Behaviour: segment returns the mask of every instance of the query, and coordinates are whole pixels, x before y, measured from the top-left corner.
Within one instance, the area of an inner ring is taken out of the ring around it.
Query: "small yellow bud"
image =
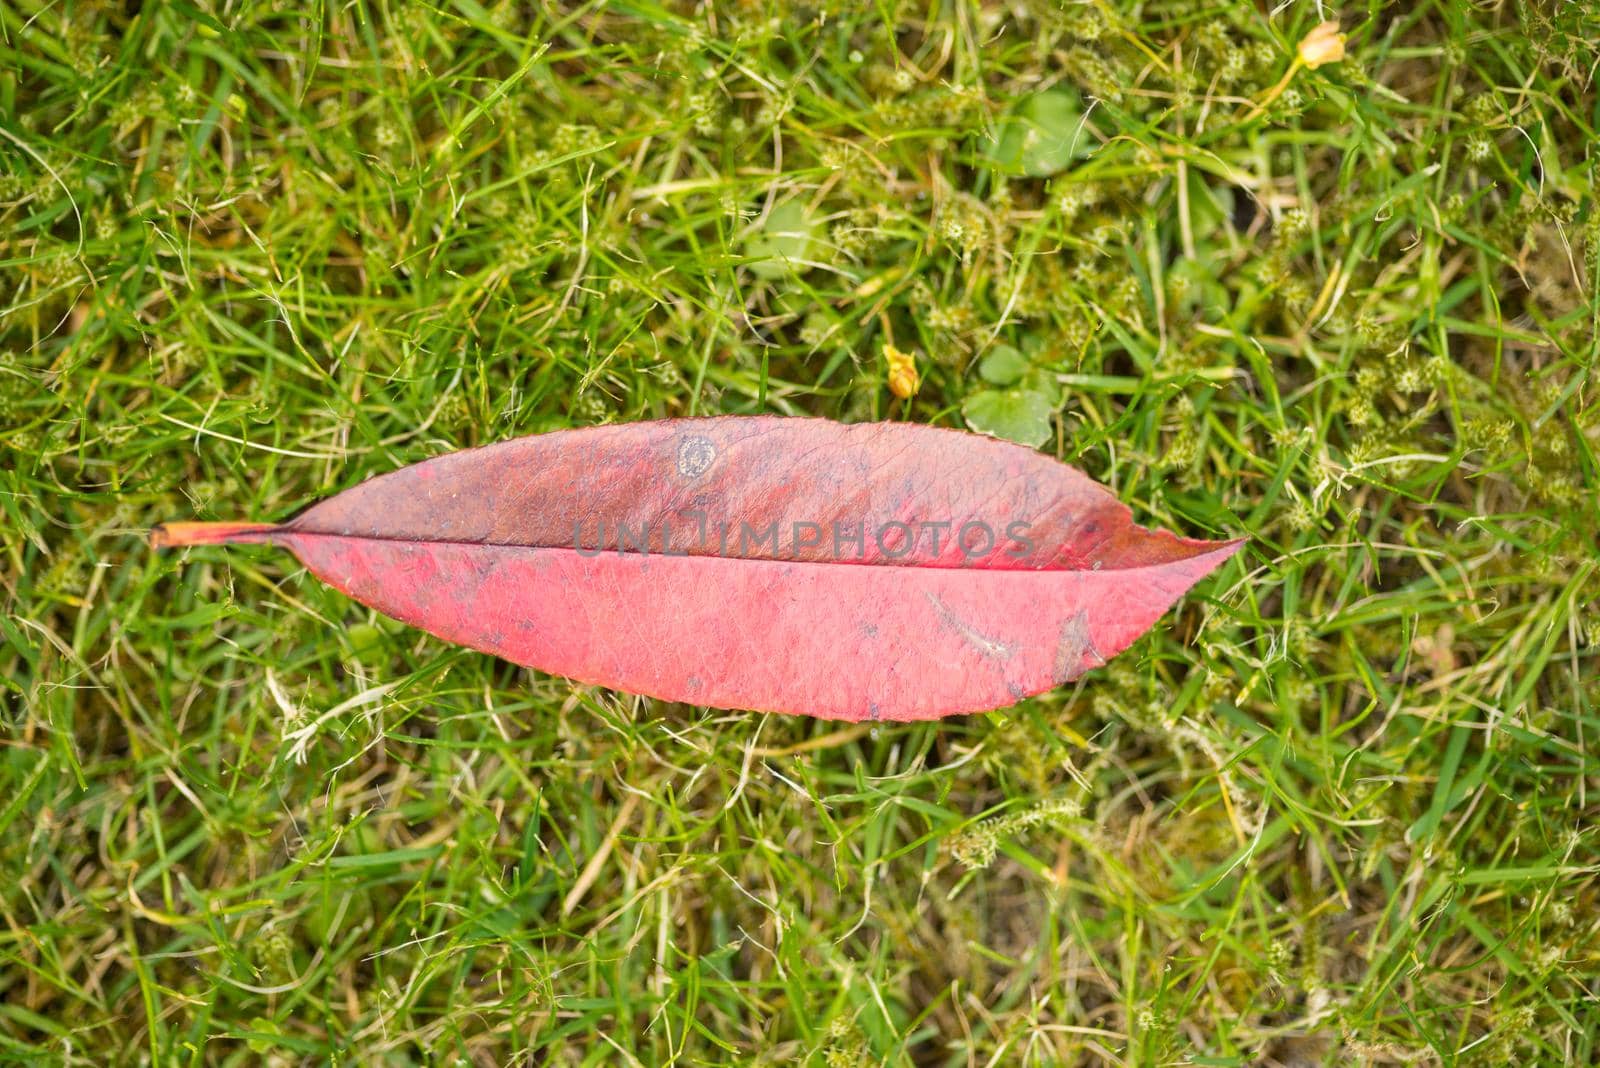
[[[894,395],[903,399],[908,399],[916,393],[920,385],[920,378],[913,355],[902,351],[887,343],[883,347],[883,354],[888,366],[888,387]]]
[[[1310,70],[1326,64],[1340,62],[1345,56],[1345,36],[1339,32],[1338,22],[1328,21],[1315,26],[1298,44],[1298,54],[1300,61]]]

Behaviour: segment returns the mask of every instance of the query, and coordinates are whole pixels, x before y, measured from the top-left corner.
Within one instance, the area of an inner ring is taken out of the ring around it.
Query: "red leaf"
[[[842,424],[808,419],[727,417],[665,421],[557,432],[443,456],[371,480],[317,504],[285,524],[172,523],[151,534],[156,547],[249,542],[286,546],[316,575],[365,604],[453,642],[582,681],[694,704],[810,714],[826,718],[912,720],[1001,707],[1074,678],[1130,645],[1188,588],[1232,555],[1241,543],[1196,541],[1135,526],[1126,507],[1080,472],[1022,446],[960,432],[909,424]]]

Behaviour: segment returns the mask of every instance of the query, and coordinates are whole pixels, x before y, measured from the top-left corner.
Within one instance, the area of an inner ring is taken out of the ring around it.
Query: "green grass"
[[[1555,1],[1344,5],[1345,62],[1299,73],[1262,115],[1250,112],[1320,15],[1301,2],[1268,19],[1243,0],[1101,3],[682,5],[10,3],[0,23],[0,1058],[25,1063],[895,1064],[1499,1064],[1600,1059],[1600,614],[1596,92],[1594,8]],[[675,706],[584,688],[451,647],[361,609],[266,549],[149,552],[143,533],[164,518],[279,519],[320,496],[439,452],[563,426],[691,414],[776,412],[963,425],[986,353],[1003,343],[1033,361],[1020,389],[1048,402],[1048,450],[1110,485],[1144,521],[1198,536],[1249,535],[1251,546],[1110,667],[1004,713],[924,725],[859,727]],[[1004,174],[1006,118],[1050,86],[1088,106],[1085,142]],[[915,353],[922,389],[908,404],[888,393],[883,347]]]

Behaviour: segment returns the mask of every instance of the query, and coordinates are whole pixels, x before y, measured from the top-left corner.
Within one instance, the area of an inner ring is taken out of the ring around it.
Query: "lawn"
[[[1269,5],[1222,0],[670,4],[7,3],[0,16],[0,1060],[32,1064],[1224,1065],[1593,1063],[1600,1058],[1600,423],[1597,9],[1559,0]],[[448,645],[362,608],[264,547],[150,551],[148,529],[170,519],[282,519],[322,496],[440,452],[556,428],[709,413],[803,414],[974,427],[1027,440],[1105,483],[1148,525],[1250,543],[1125,654],[1075,683],[1001,712],[903,727],[719,712],[580,686]],[[1297,45],[1326,17],[1349,36],[1342,59],[1296,64]]]

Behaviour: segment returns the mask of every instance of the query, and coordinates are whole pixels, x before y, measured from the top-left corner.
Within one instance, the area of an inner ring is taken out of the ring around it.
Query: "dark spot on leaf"
[[[1054,681],[1058,684],[1075,678],[1088,668],[1098,666],[1106,662],[1096,648],[1089,630],[1087,613],[1081,610],[1064,623],[1059,637],[1053,666]]]
[[[680,474],[687,478],[698,478],[707,472],[716,460],[716,447],[706,437],[690,436],[682,439],[679,445],[677,456],[677,468]]]
[[[1017,651],[1013,646],[984,634],[958,616],[938,597],[929,591],[926,596],[935,609],[942,623],[958,634],[973,648],[986,657],[1002,661],[1010,659]]]

